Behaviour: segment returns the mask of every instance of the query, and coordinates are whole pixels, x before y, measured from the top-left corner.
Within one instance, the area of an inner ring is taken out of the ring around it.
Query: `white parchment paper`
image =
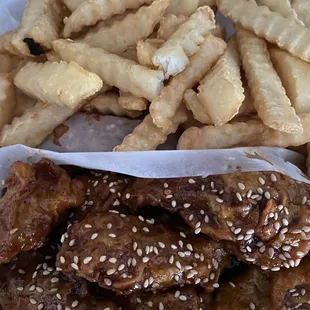
[[[84,116],[78,115],[67,121],[70,131],[59,140],[65,147],[57,147],[52,144],[52,136],[40,147],[50,150],[34,149],[19,145],[4,148],[0,148],[0,179],[3,180],[8,174],[10,165],[16,161],[35,162],[44,157],[48,158],[59,164],[67,164],[79,166],[91,169],[107,170],[139,177],[152,178],[196,176],[227,173],[233,172],[237,170],[244,171],[276,171],[287,175],[299,181],[310,183],[297,166],[303,166],[305,158],[301,155],[285,149],[260,147],[261,148],[240,148],[224,150],[178,151],[133,152],[125,153],[97,152],[79,153],[85,150],[90,151],[107,150],[122,139],[122,135],[126,135],[136,121],[128,122],[124,131],[114,136],[110,135],[107,145],[103,143],[104,133],[101,126],[112,125],[111,118],[102,118],[102,124],[90,121]],[[0,0],[0,34],[16,28],[20,21],[27,0]],[[225,26],[229,37],[233,31],[232,24],[218,13],[217,20]],[[91,141],[91,146],[85,146],[86,141]],[[87,122],[87,128],[89,132],[85,133],[85,122]],[[80,141],[83,145],[82,149],[78,146]],[[71,153],[58,153],[67,151]],[[51,149],[58,152],[50,151]]]

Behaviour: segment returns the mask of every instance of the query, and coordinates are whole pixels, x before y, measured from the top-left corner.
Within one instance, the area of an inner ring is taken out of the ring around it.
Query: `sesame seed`
[[[189,180],[188,178],[188,183],[192,184],[196,183],[194,179],[190,178]]]
[[[273,248],[269,248],[268,253],[271,258],[274,256],[274,249]]]
[[[198,229],[195,229],[194,233],[197,234],[199,234],[201,232],[201,228],[196,228]]]
[[[111,229],[112,228],[112,224],[110,223],[107,224],[107,229]]]
[[[73,261],[74,259],[74,263],[78,264],[79,260],[80,259],[76,256],[74,256]]]
[[[260,195],[262,195],[264,191],[263,190],[260,186],[259,188],[258,186],[257,191]]]
[[[295,254],[299,257],[301,257],[305,256],[305,253],[304,253],[300,251],[299,251]]]
[[[44,304],[42,303],[40,303],[37,308],[38,310],[42,310],[44,308]]]
[[[63,265],[65,262],[65,258],[62,256],[60,256],[60,261]]]
[[[137,263],[135,258],[132,258],[132,266],[135,267]]]
[[[275,222],[274,227],[276,230],[279,230],[281,226],[279,222]]]
[[[181,270],[182,268],[181,263],[178,261],[177,260],[175,264],[177,268]]]
[[[137,251],[138,256],[142,256],[143,253],[141,249],[138,248]]]
[[[234,234],[236,234],[236,235],[240,233],[241,232],[241,228],[238,228],[234,230]]]
[[[307,200],[307,197],[304,196],[302,200],[302,205],[306,204]]]
[[[113,267],[111,270],[110,268],[107,272],[107,275],[111,275],[115,273],[116,271]]]
[[[158,243],[161,248],[165,248],[165,244],[161,242],[158,242]]]
[[[281,229],[280,233],[283,234],[287,233],[288,232],[288,228],[286,227],[282,229]],[[284,237],[285,239],[285,236]]]
[[[57,299],[62,300],[62,298],[60,294],[58,292],[56,295]]]
[[[59,303],[57,306],[57,310],[62,310],[62,307]]]
[[[234,288],[237,286],[232,282],[228,282],[230,283],[228,284]]]
[[[215,288],[219,288],[219,284],[218,283],[214,283],[213,286]]]
[[[276,182],[277,180],[277,178],[275,174],[271,174],[271,180],[272,182]]]
[[[270,269],[273,271],[279,271],[280,269],[280,267],[274,267]]]
[[[83,261],[83,262],[85,265],[89,263],[92,259],[92,257],[86,257]]]
[[[284,226],[288,226],[289,223],[287,219],[283,218],[285,219],[282,219],[282,222]]]
[[[174,263],[174,256],[172,255],[169,259],[169,263],[172,264]]]
[[[181,232],[179,233],[181,237],[186,238],[186,234],[183,232]]]
[[[287,246],[284,246],[282,247],[283,251],[290,251],[291,250],[291,246],[285,245]]]
[[[32,276],[32,279],[35,279],[37,275],[37,271],[35,271]]]
[[[75,239],[72,239],[69,243],[69,247],[72,247],[75,243]]]
[[[285,261],[286,259],[286,257],[282,254],[280,254],[279,257],[280,259]]]
[[[255,310],[256,307],[254,303],[252,301],[250,304],[250,308],[251,310]]]
[[[132,232],[135,233],[137,232],[137,229],[134,225],[132,228]]]
[[[264,195],[266,199],[270,199],[271,197],[270,193],[268,191],[264,193]]]
[[[194,216],[195,215],[191,214],[188,219],[190,221],[192,221]]]
[[[148,301],[147,305],[150,307],[153,307],[153,302],[152,301]]]
[[[72,263],[71,266],[73,269],[78,270],[79,270],[79,267],[74,263]]]
[[[201,225],[200,221],[199,223],[198,221],[195,226],[195,228],[199,228]]]
[[[240,241],[244,239],[244,236],[242,235],[238,235],[237,240]]]
[[[17,287],[17,290],[21,292],[25,289],[22,287]]]
[[[255,262],[255,259],[253,258],[247,257],[246,260],[250,262]]]
[[[291,267],[295,267],[295,262],[292,260],[290,260],[289,263]]]
[[[146,227],[143,227],[143,231],[148,233],[149,231],[150,230]]]
[[[160,310],[164,310],[164,306],[162,302],[160,302],[158,307],[159,309]]]
[[[33,292],[36,288],[36,286],[35,285],[31,285],[29,289],[30,292]]]
[[[147,263],[149,260],[149,258],[147,257],[143,257],[142,261],[143,263]]]
[[[123,265],[122,263],[120,266],[119,264],[118,271],[122,271],[125,267],[124,263]]]
[[[110,279],[106,278],[104,278],[104,282],[107,286],[111,286],[112,285],[112,281]]]
[[[52,282],[53,284],[59,282],[59,278],[55,277],[54,276],[51,280],[51,284]]]
[[[74,308],[78,306],[79,303],[76,299],[72,304],[73,309]]]
[[[36,287],[36,291],[39,293],[42,293],[43,291],[44,290],[40,287]]]
[[[224,202],[221,198],[217,197],[216,196],[216,201],[219,203],[223,203]]]
[[[10,230],[9,234],[10,232],[10,236],[11,235],[15,234],[19,229],[17,228],[13,228],[15,229]]]
[[[310,227],[309,226],[305,226],[301,228],[303,229],[302,230],[307,233],[310,232]]]
[[[116,238],[116,235],[112,233],[111,234],[110,232],[109,237],[114,238]]]
[[[261,177],[258,178],[260,184],[263,185],[265,184],[265,180]]]
[[[36,305],[37,303],[36,299],[32,298],[29,299],[29,300],[31,304]]]
[[[143,288],[147,288],[149,286],[149,282],[147,278],[144,282],[143,286],[145,287]]]
[[[233,225],[233,223],[229,221],[226,221],[226,224],[230,227],[234,226]]]
[[[192,204],[186,203],[182,206],[186,209],[189,208],[191,205]]]
[[[245,185],[242,183],[238,183],[238,187],[242,190],[246,189],[245,188]]]
[[[173,198],[173,195],[170,194],[166,196],[166,199],[170,199]]]
[[[180,295],[179,298],[179,300],[183,301],[187,301],[187,297],[184,295]]]
[[[165,181],[164,186],[164,188],[168,188],[169,186]]]
[[[270,269],[266,266],[261,266],[261,269],[263,270],[267,270]]]

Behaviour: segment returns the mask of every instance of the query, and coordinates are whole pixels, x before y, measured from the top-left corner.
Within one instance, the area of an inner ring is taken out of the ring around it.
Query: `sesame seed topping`
[[[198,228],[194,230],[195,235],[196,234],[199,234],[201,232],[201,228]]]
[[[264,195],[266,199],[270,199],[271,197],[270,193],[268,191],[264,193]]]
[[[234,234],[236,234],[236,235],[240,233],[241,232],[241,228],[238,228],[234,230]]]
[[[143,231],[148,233],[149,231],[150,230],[146,227],[143,227]]]
[[[226,224],[230,227],[234,226],[233,225],[233,223],[229,221],[226,221]]]
[[[307,233],[310,232],[310,227],[309,226],[305,226],[301,228],[303,229],[302,230]]]
[[[83,262],[85,265],[89,263],[92,259],[92,257],[86,257],[83,261]]]
[[[280,267],[274,267],[270,269],[273,271],[279,271],[280,269]]]
[[[187,301],[187,297],[184,295],[180,295],[179,298],[179,300],[183,301]]]
[[[17,290],[21,292],[25,289],[22,287],[17,287]]]
[[[259,188],[258,186],[257,191],[260,195],[262,195],[264,191],[263,190],[260,186]]]
[[[59,278],[55,277],[54,276],[51,280],[51,284],[52,282],[53,284],[59,282]]]
[[[228,282],[230,283],[228,284],[234,288],[237,286],[232,282]]]
[[[143,263],[147,263],[149,260],[149,258],[147,257],[143,257],[142,261]]]
[[[75,239],[72,239],[69,243],[69,247],[72,247],[75,243]]]
[[[307,200],[307,197],[304,196],[302,200],[302,205],[306,204]]]
[[[31,304],[36,305],[37,303],[36,299],[32,298],[29,299],[29,300]]]
[[[261,266],[261,269],[263,270],[267,270],[270,269],[266,266]]]
[[[160,310],[164,310],[164,306],[162,302],[160,302],[159,305],[158,309]]]
[[[72,304],[73,309],[74,308],[78,306],[79,303],[76,299]]]
[[[142,256],[143,253],[141,249],[137,249],[137,254],[138,256]]]
[[[73,263],[72,262],[71,266],[73,269],[78,270],[79,270],[79,266],[78,268],[77,264]]]
[[[57,310],[62,310],[62,307],[59,303],[57,306]]]
[[[189,180],[188,178],[188,183],[192,184],[196,183],[194,179],[190,178]]]
[[[275,222],[274,227],[276,230],[279,230],[281,226],[279,222]]]
[[[271,180],[272,182],[276,182],[277,180],[277,178],[275,174],[271,174]]]
[[[37,308],[38,310],[42,310],[44,308],[44,304],[42,303],[40,303]]]
[[[172,207],[176,207],[177,204],[175,200],[171,200],[173,201],[171,203]]]
[[[223,203],[224,202],[221,198],[217,197],[216,196],[216,201],[219,203]]]
[[[110,236],[108,237],[115,238],[116,238],[116,235],[112,233],[108,235]]]
[[[112,281],[110,279],[106,278],[104,278],[104,282],[107,286],[111,286],[112,285]]]
[[[177,268],[181,270],[182,268],[181,263],[178,261],[177,260],[175,264]]]
[[[189,208],[191,205],[192,204],[186,203],[182,206],[186,209]]]
[[[219,284],[218,283],[214,283],[213,286],[215,288],[219,288]]]
[[[305,253],[304,253],[300,251],[299,251],[295,254],[299,257],[301,257],[305,256]]]
[[[254,303],[252,301],[250,304],[250,308],[251,310],[255,310],[256,307]]]
[[[19,229],[17,228],[13,228],[15,229],[10,230],[9,234],[10,232],[10,236],[11,235],[15,234]]]
[[[57,299],[62,300],[62,298],[60,294],[58,292],[56,295]]]
[[[265,180],[261,177],[258,178],[260,184],[263,185],[265,184]]]
[[[269,248],[268,253],[271,258],[273,258],[274,254],[274,249],[273,248]]]
[[[115,273],[116,271],[113,267],[111,270],[110,268],[107,272],[107,275],[111,275]]]

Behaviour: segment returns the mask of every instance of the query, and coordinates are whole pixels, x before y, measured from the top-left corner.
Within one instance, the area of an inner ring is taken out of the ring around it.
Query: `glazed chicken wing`
[[[204,177],[172,179],[138,179],[126,191],[123,196],[123,202],[133,209],[149,205],[162,207],[170,211],[179,213],[187,223],[194,229],[197,234],[201,232],[217,239],[226,240],[228,249],[242,261],[259,265],[265,270],[270,269],[276,271],[283,267],[289,268],[298,266],[302,257],[306,255],[310,248],[310,226],[309,222],[310,214],[310,188],[308,184],[298,182],[282,174],[267,172],[237,172],[232,174]]]
[[[84,200],[84,190],[81,182],[75,180],[71,180],[66,171],[47,160],[43,159],[38,163],[31,166],[21,162],[16,162],[11,166],[10,175],[5,181],[6,191],[5,195],[0,200],[0,264],[8,262],[21,251],[26,251],[38,248],[43,246],[47,235],[49,234],[55,221],[57,220],[58,216],[71,207],[76,207],[81,205]]]

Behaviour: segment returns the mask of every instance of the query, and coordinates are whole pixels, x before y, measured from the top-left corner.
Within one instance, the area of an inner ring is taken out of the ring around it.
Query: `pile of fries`
[[[273,146],[282,147],[299,146],[310,142],[310,41],[310,0],[259,0],[122,0],[28,0],[21,25],[15,30],[0,36],[0,85],[1,89],[0,106],[0,145],[4,146],[19,143],[34,147],[40,145],[55,128],[78,111],[95,112],[144,119],[139,125],[114,151],[135,151],[154,150],[181,127],[184,131],[179,140],[178,149],[199,149],[228,148],[238,146]],[[216,9],[234,22],[235,34],[225,43],[225,29],[214,21]]]

